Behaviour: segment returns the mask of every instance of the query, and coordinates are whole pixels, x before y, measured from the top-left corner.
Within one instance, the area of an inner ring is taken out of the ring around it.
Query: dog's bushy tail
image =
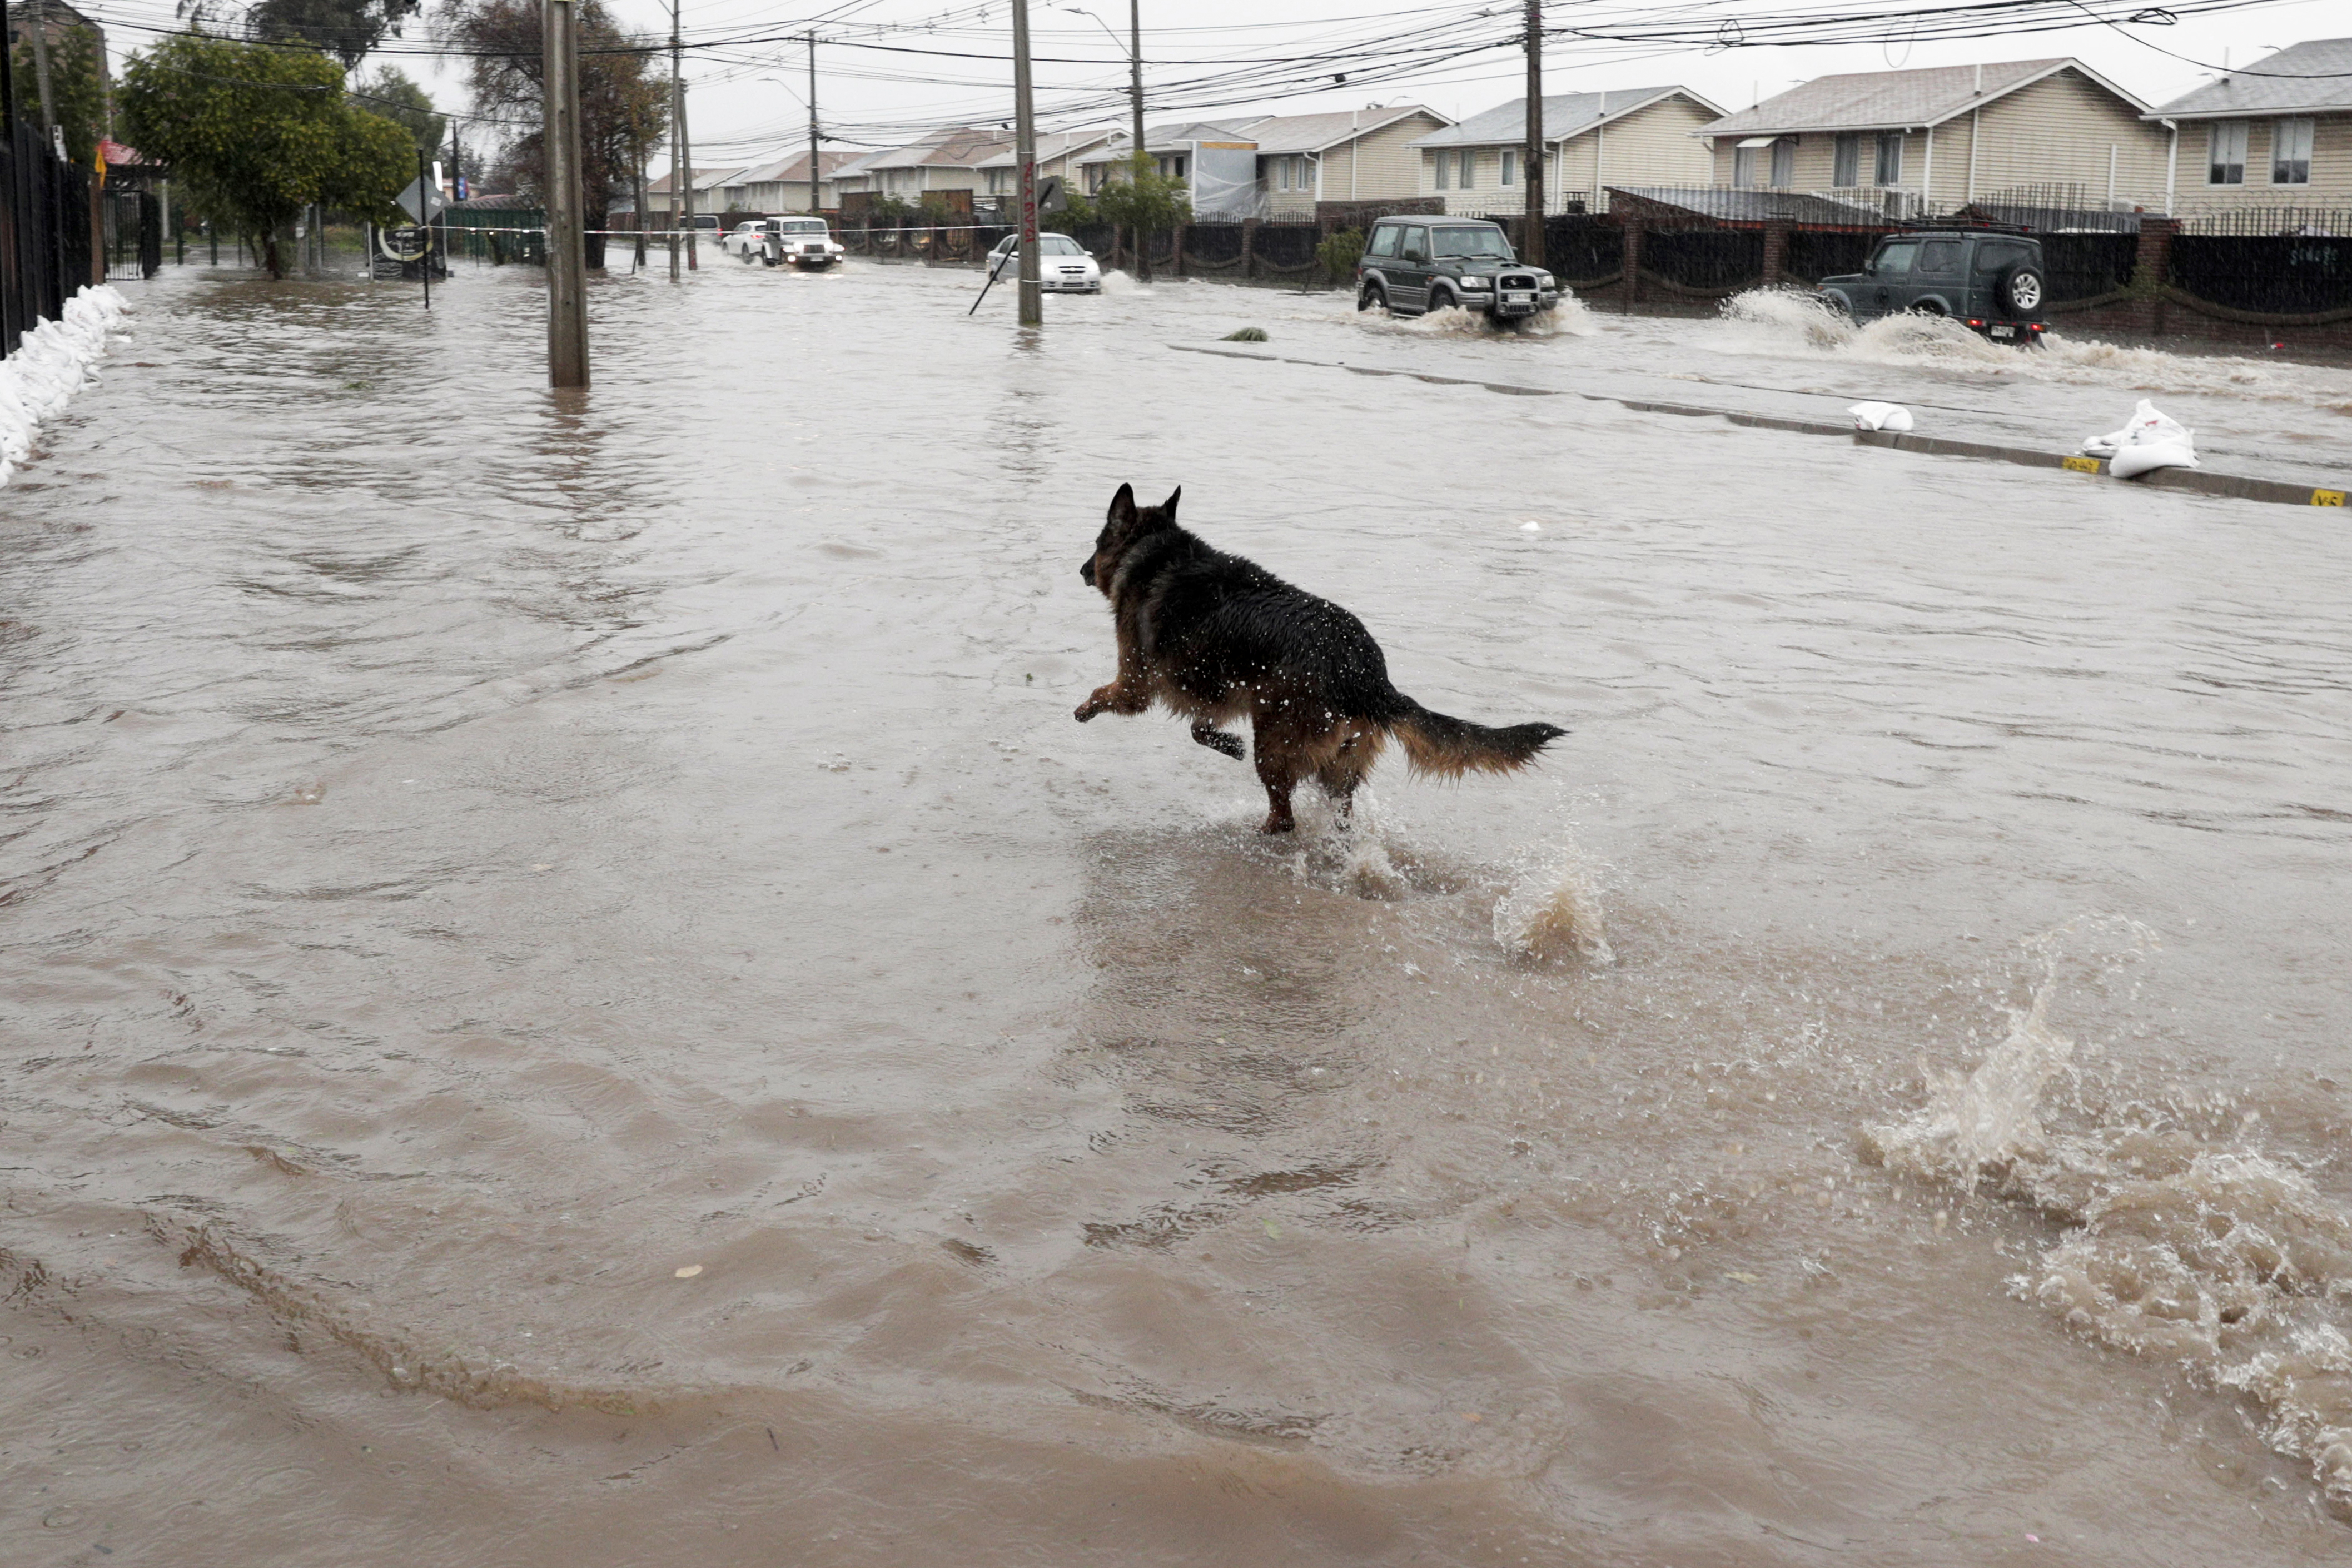
[[[1401,696],[1402,711],[1389,721],[1389,727],[1401,742],[1413,772],[1456,778],[1472,771],[1504,773],[1515,771],[1533,761],[1548,744],[1569,731],[1549,723],[1536,722],[1493,728],[1428,710]]]

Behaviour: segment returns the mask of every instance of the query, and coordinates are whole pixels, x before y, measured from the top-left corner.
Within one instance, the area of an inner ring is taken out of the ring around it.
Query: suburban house
[[[688,214],[719,214],[727,209],[726,188],[738,182],[746,170],[743,166],[729,165],[707,169],[698,167],[694,172],[690,202],[685,209]],[[647,183],[647,207],[654,219],[666,223],[669,209],[672,173],[667,172]]]
[[[795,154],[747,169],[734,182],[721,189],[722,208],[771,214],[810,211],[809,153],[803,150]],[[858,155],[844,152],[819,151],[818,159],[818,210],[835,210],[839,205],[833,177],[842,166],[855,161]]]
[[[1195,216],[1211,221],[1233,221],[1257,215],[1256,141],[1238,128],[1248,120],[1230,122],[1196,122],[1145,128],[1146,150],[1161,176],[1186,183]],[[1131,152],[1124,136],[1077,156],[1076,162],[1086,195],[1097,194],[1108,181],[1124,176]]]
[[[919,205],[926,193],[961,191],[973,195],[983,192],[986,182],[981,165],[1006,147],[1009,139],[998,131],[969,127],[939,131],[910,144],[866,157],[842,170],[844,194],[853,188],[845,178],[852,171],[864,181],[862,187],[880,197]]]
[[[1824,193],[1899,217],[1948,211],[1975,201],[2025,200],[2036,204],[2162,210],[2166,197],[2169,134],[2145,120],[2151,108],[2074,58],[2051,58],[1822,77],[1704,127],[1716,185]]]
[[[1696,136],[1723,117],[1720,108],[1684,87],[1671,86],[1544,96],[1542,129],[1548,152],[1544,204],[1549,212],[1604,210],[1607,186],[1660,186],[1706,184],[1714,179],[1713,161]],[[1528,124],[1524,96],[1412,141],[1419,154],[1416,195],[1444,198],[1446,211],[1476,214],[1525,212],[1523,164]]]
[[[1451,125],[1449,118],[1421,105],[1398,105],[1338,112],[1270,117],[1235,123],[1234,129],[1255,143],[1259,217],[1313,217],[1318,202],[1382,201],[1417,195],[1415,139]]]
[[[1075,191],[1084,185],[1076,162],[1081,156],[1114,143],[1123,147],[1129,137],[1121,128],[1108,126],[1041,134],[1036,138],[1035,159],[1038,178],[1060,177]],[[1009,203],[1017,193],[1017,148],[1009,145],[977,164],[985,180],[983,194],[996,199],[1000,204]]]
[[[2352,38],[2300,42],[2153,110],[2150,120],[2177,126],[2176,210],[2191,213],[2251,206],[2352,208]]]

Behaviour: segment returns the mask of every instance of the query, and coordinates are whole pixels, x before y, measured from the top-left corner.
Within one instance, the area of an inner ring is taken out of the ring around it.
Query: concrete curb
[[[1347,364],[1173,342],[1171,349],[1230,358],[1347,371],[1359,375],[1409,378],[1432,384],[1475,386],[1510,396],[1569,396],[1613,403],[1630,410],[1689,417],[1719,418],[1736,425],[1802,434],[1846,437],[1855,444],[1933,455],[1971,457],[2097,476],[2108,475],[2105,460],[2026,448],[1885,431],[1857,431],[1847,423],[1759,414],[1742,411],[1633,399],[1601,393],[1532,387],[1414,371]],[[2166,468],[2119,483],[2273,504],[2343,507],[2352,486],[2332,488],[2183,468]]]

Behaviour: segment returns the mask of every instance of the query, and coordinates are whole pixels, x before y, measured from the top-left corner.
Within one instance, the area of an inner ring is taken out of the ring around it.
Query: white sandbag
[[[1907,408],[1884,402],[1867,401],[1852,406],[1846,411],[1855,420],[1855,429],[1865,431],[1885,430],[1898,432],[1907,432],[1913,429],[1913,419]]]
[[[2183,441],[2154,441],[2123,446],[2109,461],[2109,474],[2116,478],[2126,479],[2164,467],[2198,467],[2198,460],[2189,443]]]
[[[2193,447],[2193,432],[2157,409],[2148,399],[2139,400],[2130,422],[2120,430],[2085,439],[2080,449],[2084,455],[2110,459],[2110,472],[2120,478],[2166,466],[2197,466]],[[2119,455],[2134,448],[2146,448],[2149,451],[2126,464]]]
[[[63,320],[45,319],[21,337],[15,351],[0,363],[0,485],[29,455],[36,427],[63,411],[77,390],[97,380],[93,363],[106,352],[110,333],[124,319],[129,305],[110,285],[82,288],[66,303]]]

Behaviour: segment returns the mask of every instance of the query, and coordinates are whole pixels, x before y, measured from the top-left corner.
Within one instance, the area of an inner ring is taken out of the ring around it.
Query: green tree
[[[423,0],[179,0],[178,15],[199,29],[224,28],[268,41],[304,43],[341,59],[347,70],[353,69],[387,36],[398,36],[404,24],[421,8]]]
[[[105,127],[105,87],[96,32],[75,25],[61,29],[48,46],[51,111],[62,131],[67,158],[85,169],[92,164],[96,144]],[[19,115],[30,123],[42,124],[37,63],[28,32],[14,50],[15,88]]]
[[[1363,253],[1366,241],[1365,232],[1356,227],[1334,231],[1318,246],[1317,256],[1328,279],[1335,284],[1350,282]]]
[[[447,127],[447,118],[438,113],[424,89],[394,67],[383,66],[371,77],[361,78],[351,94],[354,108],[391,120],[407,128],[418,150],[432,157],[443,148]]]
[[[1099,220],[1127,227],[1133,237],[1139,278],[1149,279],[1150,238],[1191,222],[1192,211],[1188,186],[1181,181],[1160,174],[1150,155],[1139,152],[1131,156],[1125,178],[1107,183],[1094,196],[1094,208]]]
[[[1074,234],[1082,228],[1092,226],[1101,221],[1094,203],[1077,190],[1066,187],[1066,205],[1063,211],[1052,213],[1040,212],[1039,224],[1041,231]]]
[[[127,64],[120,102],[126,136],[148,156],[168,165],[200,209],[253,239],[273,277],[283,276],[276,236],[312,202],[372,219],[396,220],[395,194],[415,173],[416,149],[406,127],[352,107],[345,97],[344,71],[335,61],[314,52],[191,34],[171,37]]]
[[[601,0],[576,0],[579,47],[583,208],[589,229],[603,229],[614,197],[631,192],[636,172],[662,138],[668,110],[667,82],[654,76],[653,55],[615,23]],[[468,83],[477,110],[510,121],[536,122],[541,115],[543,50],[541,0],[454,0],[437,22],[443,38],[468,53]],[[522,192],[537,194],[544,191],[544,154],[539,131],[533,130],[510,141],[503,151]],[[604,241],[593,235],[588,243],[588,265],[602,267]]]

